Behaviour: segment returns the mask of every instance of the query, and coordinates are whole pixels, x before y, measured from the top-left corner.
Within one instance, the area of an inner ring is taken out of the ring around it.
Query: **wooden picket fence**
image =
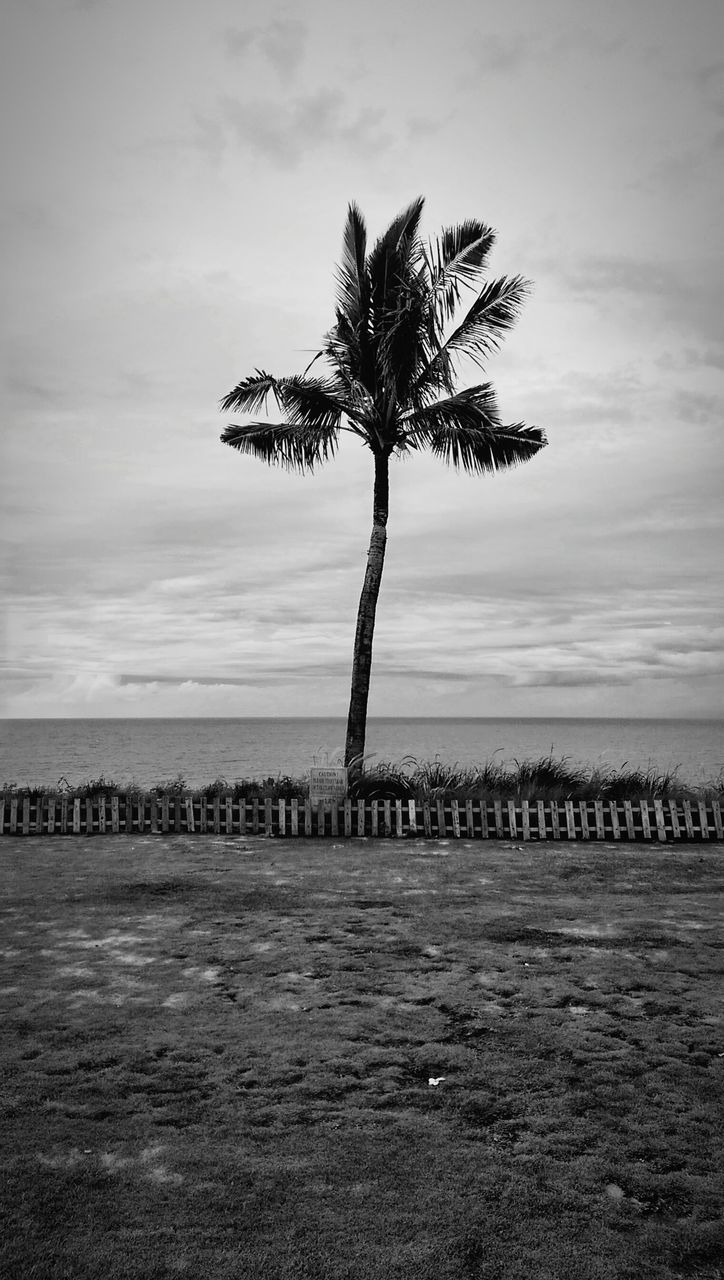
[[[424,803],[411,800],[346,800],[316,804],[308,800],[225,796],[208,798],[190,793],[165,795],[137,793],[85,796],[52,793],[32,796],[8,792],[0,793],[0,835],[67,835],[185,833],[287,837],[363,837],[539,840],[588,841],[695,841],[724,839],[720,801],[629,800],[609,801],[492,800],[484,796],[462,800],[443,798]]]

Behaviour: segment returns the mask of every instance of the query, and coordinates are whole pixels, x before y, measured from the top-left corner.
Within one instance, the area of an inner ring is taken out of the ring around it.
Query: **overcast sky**
[[[3,716],[346,714],[355,615],[371,522],[372,457],[354,443],[312,478],[293,477],[222,447],[219,399],[257,365],[280,374],[301,372],[333,320],[334,273],[348,201],[358,201],[374,236],[419,193],[426,197],[423,232],[477,216],[497,229],[491,273],[520,272],[535,283],[525,314],[489,367],[505,419],[544,426],[550,447],[527,465],[493,478],[469,478],[425,457],[393,464],[387,562],[378,612],[370,713],[405,715],[724,715],[722,588],[723,399],[724,7],[719,0],[448,0],[444,5],[408,0],[304,0],[4,0],[0,45],[2,161],[2,530],[4,551]]]

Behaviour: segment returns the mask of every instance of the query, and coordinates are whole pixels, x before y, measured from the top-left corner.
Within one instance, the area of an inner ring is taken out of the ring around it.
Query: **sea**
[[[236,780],[305,775],[311,766],[342,764],[346,722],[341,718],[172,718],[94,719],[20,719],[0,721],[0,785],[54,786],[64,780],[72,786],[103,776],[119,784],[134,782],[145,788],[182,776],[189,787],[199,787],[218,778]],[[675,719],[495,718],[369,718],[365,751],[368,763],[441,760],[450,764],[507,764],[551,756],[575,765],[609,768],[653,768],[658,774],[675,770],[680,781],[700,785],[718,778],[724,768],[724,721]]]

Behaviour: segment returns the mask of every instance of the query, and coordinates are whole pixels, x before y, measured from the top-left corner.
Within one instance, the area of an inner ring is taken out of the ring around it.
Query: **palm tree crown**
[[[389,456],[423,448],[468,472],[490,472],[528,460],[546,443],[542,430],[519,423],[503,426],[492,384],[485,382],[455,391],[456,358],[466,354],[481,366],[516,320],[529,285],[519,276],[484,281],[485,266],[496,235],[482,222],[471,220],[444,230],[434,243],[424,244],[418,233],[424,199],[419,198],[395,220],[368,253],[365,222],[354,203],[349,208],[337,278],[336,320],[312,366],[321,355],[329,369],[326,377],[304,374],[279,379],[261,370],[241,381],[221,402],[222,409],[257,413],[272,394],[284,420],[276,424],[261,421],[226,427],[221,441],[264,461],[304,472],[326,461],[336,453],[341,429],[356,435],[374,452]],[[456,324],[455,316],[467,292],[474,296]]]
[[[472,473],[493,472],[531,459],[546,443],[544,432],[536,427],[502,423],[493,387],[487,381],[456,391],[457,360],[469,356],[481,367],[515,322],[529,286],[518,276],[487,281],[484,274],[495,233],[481,221],[471,220],[443,230],[435,241],[425,244],[418,233],[424,200],[420,197],[393,221],[368,252],[365,223],[356,204],[349,207],[337,277],[336,316],[320,350],[302,375],[278,378],[261,370],[242,380],[221,402],[222,409],[256,414],[272,395],[283,419],[276,423],[256,421],[226,427],[220,439],[243,454],[305,473],[336,454],[341,430],[357,436],[374,454],[373,526],[355,636],[345,763],[358,769],[363,758],[375,615],[384,561],[389,498],[389,459],[416,450],[427,449],[448,463]],[[309,373],[320,357],[327,369],[324,377]]]

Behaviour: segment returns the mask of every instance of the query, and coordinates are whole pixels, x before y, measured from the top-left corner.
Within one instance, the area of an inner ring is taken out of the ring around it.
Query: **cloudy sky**
[[[304,0],[5,0],[0,41],[3,150],[2,485],[3,593],[2,714],[6,716],[346,714],[354,621],[371,520],[371,456],[353,444],[311,479],[269,469],[220,445],[219,399],[257,365],[281,374],[302,371],[332,320],[334,276],[347,204],[357,200],[374,236],[418,193],[426,196],[424,232],[476,216],[498,229],[492,274],[520,272],[535,283],[525,314],[489,368],[506,419],[544,426],[550,446],[530,464],[497,477],[468,478],[424,457],[393,464],[388,555],[378,615],[370,711],[377,714],[568,715],[724,715],[722,588],[723,395],[724,13],[720,0],[458,0],[426,5],[416,0]]]

